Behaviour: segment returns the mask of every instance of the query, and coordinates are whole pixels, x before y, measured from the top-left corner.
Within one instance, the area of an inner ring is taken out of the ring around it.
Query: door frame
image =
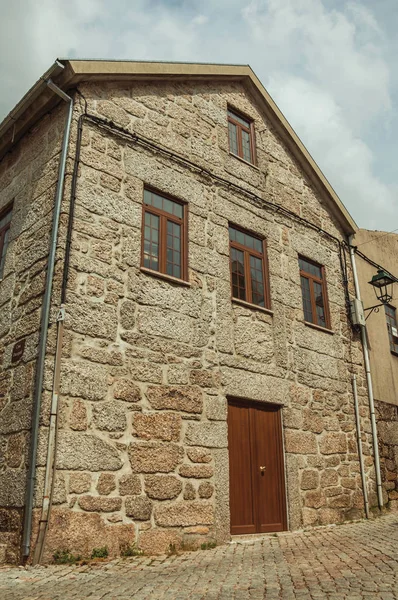
[[[283,419],[282,410],[285,405],[249,399],[244,398],[231,395],[226,396],[228,406],[230,404],[242,407],[267,410],[267,408],[274,409],[278,414],[278,418],[277,441],[279,454],[282,453],[282,459],[280,464],[283,471],[280,478],[282,504],[282,509],[283,515],[282,519],[284,528],[283,531],[288,531],[289,522],[288,509],[287,481],[286,472],[286,459],[284,437]],[[255,500],[256,504],[260,498],[256,498]],[[265,535],[260,532],[255,535]],[[228,448],[228,462],[229,460],[229,446]],[[238,534],[230,534],[234,536]],[[229,500],[230,498],[230,491],[229,493]]]

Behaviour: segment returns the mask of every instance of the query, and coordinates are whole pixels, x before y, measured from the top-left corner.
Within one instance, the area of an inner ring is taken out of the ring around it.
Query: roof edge
[[[35,101],[46,94],[47,86],[45,81],[51,77],[58,79],[58,85],[66,91],[83,80],[95,80],[139,78],[153,78],[170,77],[175,78],[191,76],[201,78],[233,78],[249,81],[252,89],[263,104],[265,111],[288,147],[318,190],[327,197],[330,209],[347,235],[354,234],[358,227],[332,186],[283,114],[249,65],[242,65],[201,63],[136,61],[71,59],[57,59],[0,124],[0,159],[13,143],[14,135],[2,143],[1,139],[23,115],[24,121],[17,133],[16,139],[20,138],[44,112],[59,102],[59,98],[54,98],[51,93],[44,96],[39,106],[32,108]]]

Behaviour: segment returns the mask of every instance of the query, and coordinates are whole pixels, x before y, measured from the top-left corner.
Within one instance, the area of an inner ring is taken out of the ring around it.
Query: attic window
[[[254,164],[254,128],[253,121],[229,108],[228,111],[228,122],[229,144],[230,152],[248,162]]]

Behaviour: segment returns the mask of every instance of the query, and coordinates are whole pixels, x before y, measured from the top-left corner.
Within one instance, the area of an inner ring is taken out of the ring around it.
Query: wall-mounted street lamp
[[[391,301],[393,297],[392,292],[392,287],[396,279],[392,278],[387,272],[382,269],[378,269],[377,274],[373,276],[369,284],[373,286],[376,296],[380,303],[374,306],[364,309],[365,312],[370,311],[366,318],[367,319],[373,311],[378,312],[380,306],[386,305]]]

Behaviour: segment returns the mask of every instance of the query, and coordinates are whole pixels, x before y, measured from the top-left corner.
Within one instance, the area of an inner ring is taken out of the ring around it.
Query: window
[[[389,337],[390,343],[390,348],[392,353],[398,354],[398,329],[396,315],[396,309],[389,305],[385,305],[386,318]]]
[[[157,272],[181,279],[187,279],[187,266],[185,232],[186,234],[186,216],[187,206],[181,202],[162,195],[146,188],[144,192],[143,217],[142,258],[142,266]]]
[[[228,121],[229,143],[230,152],[250,163],[254,164],[254,129],[253,122],[245,117],[234,112],[228,109]]]
[[[8,246],[9,240],[9,231],[11,222],[12,214],[12,208],[8,208],[7,210],[0,215],[0,281],[3,276],[6,254]]]
[[[239,228],[233,226],[229,226],[230,250],[230,262],[232,285],[232,297],[261,307],[270,308],[269,289],[265,270],[266,254],[266,248],[265,241]]]
[[[302,296],[305,321],[315,324],[322,327],[330,329],[330,319],[327,298],[326,284],[324,267],[303,257],[299,257],[299,261],[301,281]]]

